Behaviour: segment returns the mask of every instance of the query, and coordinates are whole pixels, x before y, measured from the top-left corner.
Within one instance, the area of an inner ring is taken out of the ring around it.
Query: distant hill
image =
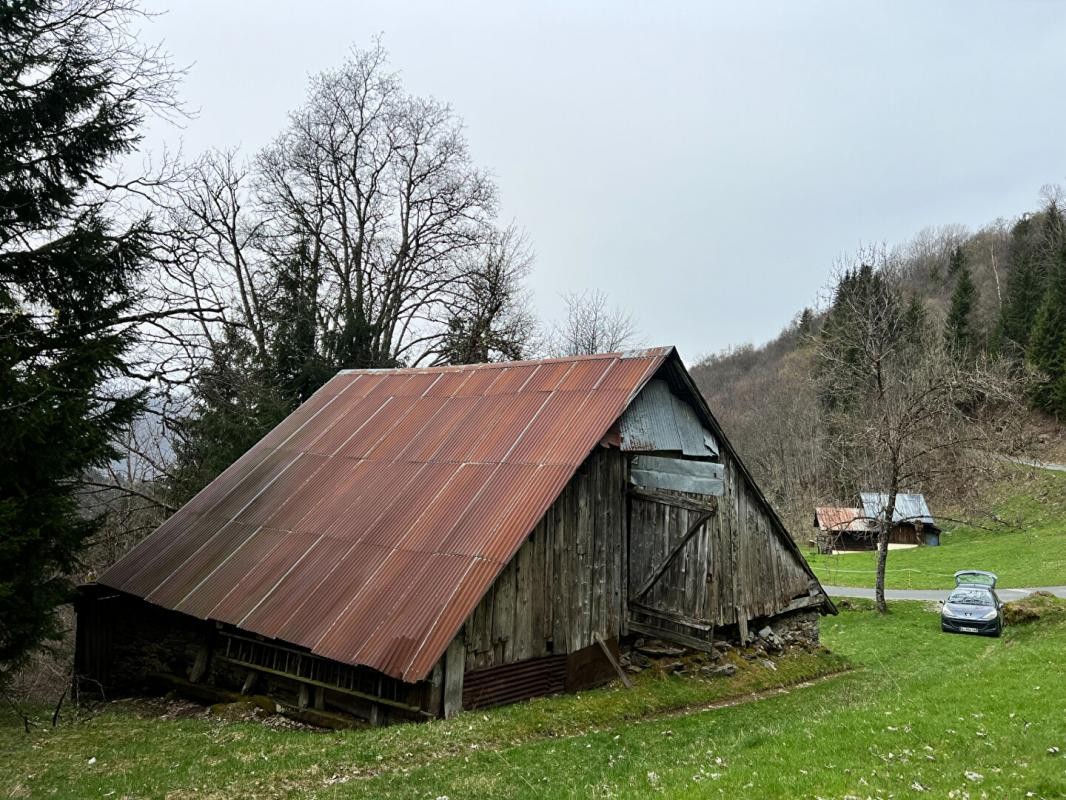
[[[725,429],[799,540],[805,540],[810,527],[813,505],[833,498],[833,488],[826,479],[819,427],[819,409],[812,380],[814,341],[824,318],[824,308],[801,308],[776,338],[760,346],[744,344],[707,357],[692,368],[692,374]],[[927,229],[888,252],[888,262],[898,271],[906,290],[921,299],[929,324],[946,330],[952,309],[962,303],[955,296],[965,270],[973,284],[972,300],[954,314],[964,314],[975,349],[1011,353],[1021,360],[1029,357],[1026,349],[1042,298],[1050,297],[1059,259],[1066,266],[1066,225],[1056,197],[1050,193],[1042,210],[1011,220],[999,219],[974,232],[958,225]],[[1047,418],[1034,414],[1034,424],[1040,424],[1046,446],[1054,448],[1062,439],[1062,429]],[[827,264],[827,286],[835,271]]]

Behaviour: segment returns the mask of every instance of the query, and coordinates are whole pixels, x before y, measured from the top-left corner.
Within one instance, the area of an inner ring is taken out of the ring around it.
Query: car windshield
[[[991,593],[987,589],[972,587],[965,587],[954,590],[949,596],[947,602],[951,604],[985,606],[994,604]]]

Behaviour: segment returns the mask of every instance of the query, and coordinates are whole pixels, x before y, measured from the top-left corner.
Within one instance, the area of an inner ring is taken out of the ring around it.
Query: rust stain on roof
[[[340,373],[100,578],[101,583],[198,618],[219,621],[347,663],[367,666],[408,682],[425,679],[469,614],[587,456],[673,350],[660,348],[636,352],[536,361],[420,369],[348,371]]]
[[[866,518],[862,509],[847,507],[817,507],[815,519],[817,527],[824,531],[869,533],[872,529],[871,524]]]

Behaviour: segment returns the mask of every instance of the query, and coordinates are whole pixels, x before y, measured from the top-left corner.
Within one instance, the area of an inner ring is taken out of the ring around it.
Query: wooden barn
[[[879,520],[884,519],[888,497],[882,493],[864,492],[860,496],[862,507],[829,506],[816,508],[813,525],[816,530],[815,546],[819,552],[875,550],[877,546]],[[897,495],[892,525],[889,530],[889,545],[928,546],[939,546],[940,529],[930,512],[924,496],[920,494],[902,493]]]
[[[836,506],[825,506],[815,508],[814,526],[817,532],[815,543],[818,552],[826,554],[836,551],[868,550],[876,548],[877,532],[874,523],[866,518],[863,509],[854,507]]]
[[[925,546],[938,546],[941,530],[932,515],[924,496],[918,493],[899,493],[896,497],[889,535],[889,543],[901,543]],[[862,492],[860,496],[865,516],[876,523],[885,518],[888,502],[888,495],[876,492]]]
[[[616,674],[612,659],[626,636],[654,636],[705,649],[716,635],[746,638],[751,625],[810,623],[820,613],[836,613],[795,543],[728,442],[672,347],[617,354],[472,366],[343,371],[82,593],[78,610],[76,670],[84,686],[113,694],[139,691],[163,679],[277,697],[279,703],[356,715],[376,721],[431,717],[602,683]]]

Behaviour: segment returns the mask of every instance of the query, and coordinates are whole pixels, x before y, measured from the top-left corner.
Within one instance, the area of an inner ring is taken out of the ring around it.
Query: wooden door
[[[672,640],[695,647],[708,647],[713,635],[713,593],[712,533],[716,522],[717,502],[715,497],[685,495],[632,488],[629,500],[627,617],[629,630]]]

